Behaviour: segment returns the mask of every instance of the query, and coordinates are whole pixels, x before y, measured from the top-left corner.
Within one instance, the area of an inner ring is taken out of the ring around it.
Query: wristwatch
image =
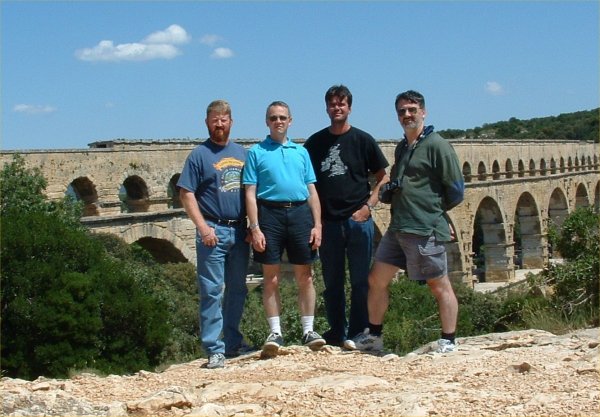
[[[253,223],[249,225],[249,229],[252,230],[258,227],[260,225],[257,223]]]
[[[370,203],[367,202],[365,203],[369,210],[372,211],[374,207],[375,206],[370,204]]]

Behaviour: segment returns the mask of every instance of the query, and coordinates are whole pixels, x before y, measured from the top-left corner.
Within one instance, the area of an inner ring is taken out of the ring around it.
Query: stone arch
[[[546,162],[544,158],[543,157],[540,161],[540,175],[545,176],[547,175]]]
[[[471,167],[469,163],[464,161],[462,169],[462,173],[464,178],[465,183],[471,182],[472,180],[471,171]]]
[[[540,213],[534,197],[528,192],[524,192],[518,199],[515,212],[514,227],[514,235],[513,239],[515,246],[515,264],[524,269],[543,268],[545,259],[544,254],[545,243],[541,233],[541,226]]]
[[[576,156],[574,159],[575,171],[580,171],[580,162],[578,157]]]
[[[565,161],[564,157],[561,156],[560,159],[560,172],[563,173],[565,172]]]
[[[548,219],[551,226],[555,226],[559,228],[563,225],[562,224],[567,217],[569,213],[568,205],[568,201],[564,192],[561,188],[555,188],[551,194],[548,205]]]
[[[523,160],[520,159],[518,163],[518,177],[524,177],[525,169],[524,163]]]
[[[586,187],[584,183],[580,183],[577,187],[576,191],[575,202],[575,207],[576,209],[580,207],[588,207],[589,205],[589,195]]]
[[[593,167],[592,163],[592,159],[589,155],[587,158],[586,165],[587,170],[591,170]]]
[[[77,178],[70,183],[66,190],[65,194],[74,198],[78,201],[82,201],[84,203],[82,216],[99,216],[98,207],[98,197],[95,184],[87,177],[82,177]]]
[[[180,176],[180,173],[175,173],[171,178],[168,185],[167,196],[168,194],[169,200],[168,207],[175,209],[183,207],[179,194],[179,187],[176,186]]]
[[[129,244],[137,242],[143,239],[147,242],[151,239],[157,240],[156,244],[165,244],[166,241],[172,246],[172,250],[176,250],[189,262],[196,265],[196,257],[195,248],[189,248],[182,239],[167,229],[162,225],[156,225],[149,223],[143,224],[135,224],[123,231],[118,231],[117,233],[123,240]]]
[[[475,272],[481,282],[504,282],[510,280],[514,275],[512,260],[513,253],[512,246],[507,245],[504,217],[498,204],[492,197],[485,197],[480,203],[475,214],[473,229],[473,250],[474,254],[473,258],[476,269]]]
[[[497,180],[500,179],[500,168],[499,164],[497,160],[494,160],[493,164],[492,165],[492,176],[493,180]]]
[[[188,261],[178,249],[170,242],[164,239],[159,239],[151,237],[143,237],[134,242],[141,246],[149,252],[157,262],[164,264],[165,263],[186,263]]]
[[[598,169],[599,168],[598,155],[594,155],[593,160],[593,167],[594,169]]]
[[[140,177],[136,175],[128,176],[123,183],[119,192],[119,197],[123,203],[122,208],[122,212],[147,212],[150,205],[148,188],[145,181]]]
[[[571,157],[569,156],[567,160],[567,171],[569,172],[573,171],[573,161]]]
[[[594,194],[594,209],[596,213],[599,213],[600,211],[600,181],[596,184]]]
[[[446,247],[448,271],[448,275],[453,282],[463,282],[464,278],[464,270],[463,257],[461,251],[461,243],[457,237],[457,238],[450,242],[446,243]],[[450,224],[455,233],[458,234],[458,230],[453,221],[450,212],[447,217]]]
[[[550,161],[550,172],[551,174],[555,174],[557,173],[557,169],[556,160],[552,157]]]
[[[532,159],[530,159],[529,164],[529,170],[528,172],[529,176],[535,176],[535,172],[536,168],[535,165],[535,161]]]
[[[513,168],[512,161],[511,159],[507,159],[505,165],[506,178],[509,179],[513,177]]]
[[[477,176],[478,181],[485,181],[487,176],[487,170],[485,165],[483,161],[480,161],[478,165],[478,178]]]

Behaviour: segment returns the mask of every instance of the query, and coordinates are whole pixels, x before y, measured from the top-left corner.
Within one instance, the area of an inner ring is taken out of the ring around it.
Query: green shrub
[[[291,276],[280,281],[280,292],[282,307],[280,319],[286,345],[301,345],[302,333],[298,303],[298,289],[295,281]],[[270,332],[262,301],[262,285],[250,290],[247,298],[240,328],[248,343],[254,346],[261,346]],[[328,329],[322,293],[324,286],[321,274],[320,262],[316,262],[314,266],[314,273],[313,280],[317,298],[316,302],[314,328],[317,332],[322,333]]]
[[[48,202],[42,194],[46,182],[37,170],[27,170],[22,159],[16,156],[12,163],[6,164],[1,172],[1,254],[2,272],[0,279],[2,327],[1,354],[3,372],[10,376],[29,379],[42,375],[50,377],[65,377],[74,369],[97,369],[103,372],[124,373],[150,368],[158,363],[171,332],[165,300],[153,292],[158,281],[149,268],[140,268],[140,263],[127,262],[108,255],[98,240],[92,239],[78,221],[79,206],[66,199],[60,203]]]

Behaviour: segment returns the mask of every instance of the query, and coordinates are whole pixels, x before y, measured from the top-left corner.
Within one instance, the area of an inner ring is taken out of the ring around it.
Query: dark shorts
[[[412,234],[396,232],[388,230],[381,239],[374,258],[377,261],[396,266],[406,271],[409,279],[419,281],[441,277],[447,275],[447,258],[445,244],[436,240],[434,236],[425,237]]]
[[[260,228],[266,238],[266,248],[264,252],[254,252],[254,261],[263,264],[280,264],[285,249],[289,263],[297,265],[311,264],[316,259],[317,251],[311,248],[310,238],[311,230],[314,225],[313,217],[309,205],[306,203],[298,206],[286,207],[272,207],[260,204],[258,208],[258,217]]]

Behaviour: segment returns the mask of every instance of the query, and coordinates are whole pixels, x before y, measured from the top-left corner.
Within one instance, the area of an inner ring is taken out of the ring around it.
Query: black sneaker
[[[206,368],[211,369],[219,368],[223,368],[225,363],[225,356],[221,353],[215,353],[210,355],[209,356],[207,365],[206,363]]]
[[[313,350],[317,350],[321,348],[326,342],[317,332],[313,331],[309,331],[303,336],[302,341],[303,345],[308,347]]]
[[[284,343],[283,337],[278,333],[270,333],[265,342],[262,348],[262,352],[267,356],[275,356],[280,348]]]
[[[231,351],[226,351],[225,353],[225,357],[228,358],[233,358],[251,353],[256,351],[257,349],[243,342],[242,343],[238,348]]]

